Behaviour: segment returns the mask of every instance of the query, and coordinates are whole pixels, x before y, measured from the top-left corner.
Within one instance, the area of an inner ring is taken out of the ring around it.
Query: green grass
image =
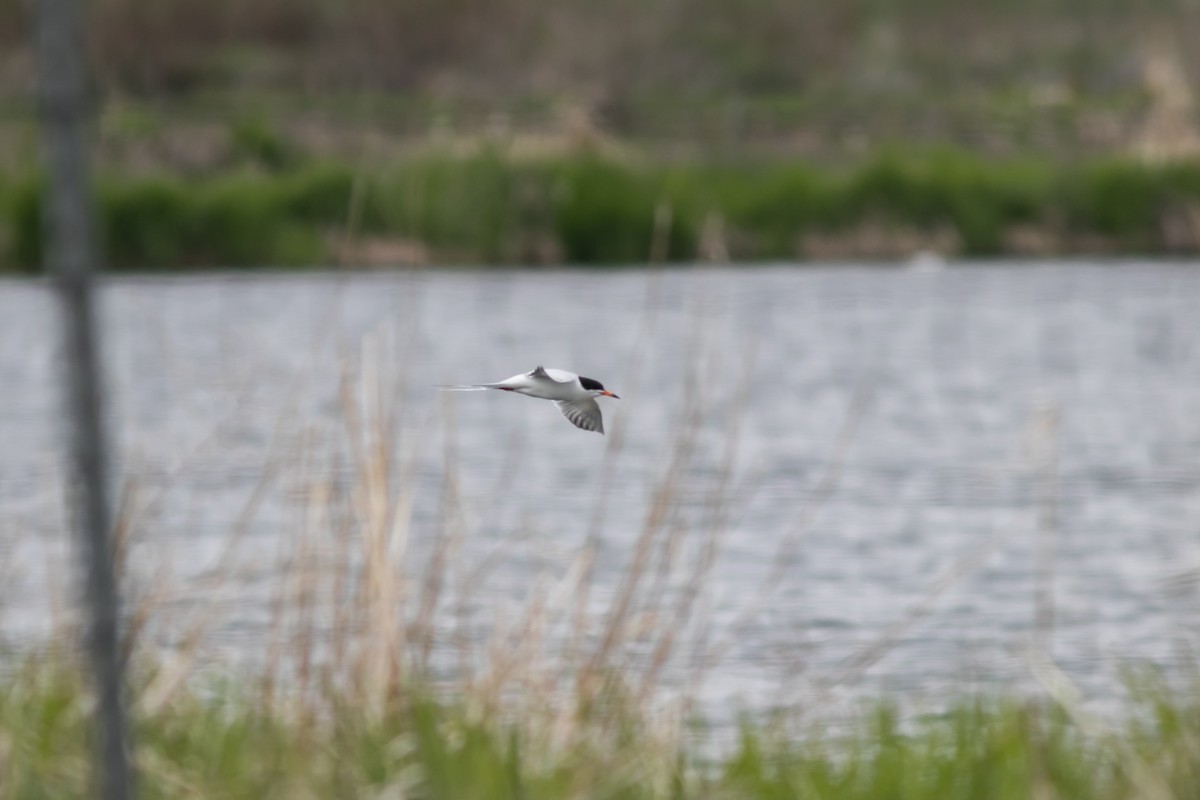
[[[397,797],[478,800],[576,798],[691,798],[977,800],[1046,797],[1098,800],[1152,797],[1193,797],[1200,782],[1200,707],[1194,694],[1170,690],[1154,678],[1141,678],[1136,713],[1112,729],[1093,727],[1058,705],[1028,701],[964,699],[942,714],[907,721],[887,702],[865,709],[837,736],[813,728],[791,736],[761,721],[745,721],[736,740],[716,755],[701,756],[693,745],[671,746],[649,733],[644,713],[625,705],[620,735],[611,735],[611,718],[560,741],[518,719],[472,709],[467,697],[442,697],[413,687],[389,692],[385,701],[371,703],[330,686],[307,702],[266,700],[254,683],[213,682],[176,693],[170,703],[136,718],[135,751],[142,797]],[[63,660],[32,662],[0,682],[0,747],[6,767],[0,778],[0,796],[7,798],[85,797],[90,783],[87,693],[73,669]],[[145,672],[135,686],[134,697],[153,675]]]
[[[904,235],[865,252],[867,256],[905,258],[940,231],[939,243],[927,246],[948,256],[1067,255],[1081,251],[1119,255],[1200,253],[1200,233],[1171,234],[1170,219],[1190,219],[1200,207],[1200,163],[1154,166],[1120,158],[1063,163],[1033,158],[994,161],[951,150],[908,152],[893,149],[855,165],[821,166],[796,160],[650,162],[591,153],[520,159],[489,145],[467,155],[431,151],[362,171],[345,164],[308,161],[264,126],[248,122],[234,130],[235,170],[207,176],[101,174],[97,181],[99,227],[107,262],[113,269],[189,269],[209,267],[320,266],[341,261],[339,250],[347,241],[400,241],[419,248],[425,262],[495,264],[563,263],[602,265],[642,263],[654,249],[666,260],[685,261],[704,257],[702,230],[714,217],[723,221],[724,246],[734,260],[793,260],[805,257],[812,236],[839,243],[846,255],[864,254],[856,245],[874,230]],[[28,175],[0,180],[0,265],[9,270],[35,270],[40,263],[40,183]],[[1040,243],[1030,251],[1014,234],[1035,230]]]

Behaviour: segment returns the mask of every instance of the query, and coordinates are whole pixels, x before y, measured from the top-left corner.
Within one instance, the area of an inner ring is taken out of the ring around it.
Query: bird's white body
[[[595,380],[582,377],[569,371],[538,366],[528,373],[523,373],[495,383],[452,386],[443,386],[442,389],[456,391],[493,390],[509,391],[535,398],[553,401],[567,419],[581,429],[603,434],[603,423],[601,411],[595,399],[599,396],[618,397]]]

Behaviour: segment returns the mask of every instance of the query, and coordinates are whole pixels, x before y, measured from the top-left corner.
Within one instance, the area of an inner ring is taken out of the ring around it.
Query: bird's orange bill
[[[620,399],[619,396],[607,390],[600,391],[600,395],[605,396],[611,397],[615,399]]]

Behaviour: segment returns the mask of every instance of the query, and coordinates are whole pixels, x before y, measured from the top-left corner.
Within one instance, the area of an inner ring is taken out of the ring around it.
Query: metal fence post
[[[123,675],[118,649],[119,601],[113,566],[107,463],[103,425],[100,371],[92,273],[96,263],[88,166],[88,131],[91,112],[85,77],[85,45],[77,0],[38,0],[37,25],[41,129],[48,182],[44,205],[45,231],[45,263],[53,268],[60,298],[66,397],[63,407],[72,430],[71,447],[72,516],[87,577],[85,594],[80,599],[91,614],[87,629],[87,648],[98,698],[95,721],[97,766],[103,797],[107,800],[126,800],[134,795],[123,701]]]

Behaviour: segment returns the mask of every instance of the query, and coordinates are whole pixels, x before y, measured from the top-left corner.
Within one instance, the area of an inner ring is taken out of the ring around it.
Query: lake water
[[[1122,664],[1147,662],[1178,669],[1195,649],[1200,577],[1200,268],[1195,264],[988,264],[920,270],[846,265],[610,271],[480,271],[116,279],[105,285],[103,316],[120,478],[134,522],[129,571],[134,598],[164,609],[146,635],[169,648],[190,612],[203,603],[230,547],[238,553],[208,627],[207,650],[236,661],[262,658],[282,567],[297,546],[323,553],[322,524],[313,520],[313,486],[343,487],[354,504],[355,459],[348,410],[395,421],[383,438],[396,455],[389,493],[412,498],[408,554],[417,576],[439,537],[451,536],[452,602],[443,603],[438,622],[469,641],[543,589],[559,587],[590,540],[597,546],[595,587],[586,604],[598,621],[609,611],[648,518],[665,507],[645,584],[674,603],[695,573],[701,590],[664,681],[682,684],[701,657],[713,659],[697,692],[710,711],[839,701],[884,691],[925,699],[980,686],[1033,687],[1029,649],[1038,643],[1092,701],[1118,698]],[[18,649],[50,635],[70,598],[71,562],[64,560],[60,423],[56,412],[55,307],[45,284],[10,280],[0,283],[0,541],[5,575],[0,635]],[[442,394],[433,385],[497,380],[538,365],[566,368],[600,380],[623,399],[603,402],[608,437],[575,430],[548,403],[500,393]],[[654,621],[669,613],[648,589],[634,610]],[[633,641],[623,659],[649,659],[652,644]]]

